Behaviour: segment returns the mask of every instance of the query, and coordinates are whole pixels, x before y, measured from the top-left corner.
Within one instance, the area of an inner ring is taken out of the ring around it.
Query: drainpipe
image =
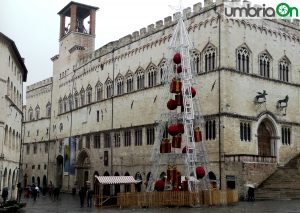
[[[72,137],[72,116],[73,118],[72,113],[74,108],[73,103],[74,105],[74,81],[75,71],[73,71],[72,82],[72,92],[71,90],[72,98],[72,102],[71,106],[68,106],[73,108],[71,109],[70,110],[70,124],[69,139]],[[68,172],[68,190],[70,190],[70,175]],[[70,142],[69,145],[70,150],[71,152],[71,148],[70,144],[71,146]],[[71,165],[71,162],[70,163]]]
[[[112,82],[112,88],[111,111],[111,131],[113,130],[114,122],[114,106],[113,108],[114,102],[114,87],[115,81],[114,79],[115,65],[114,52],[115,50],[113,46],[112,55],[113,68],[112,73],[113,77]],[[111,151],[110,155],[111,171],[111,176],[113,176],[113,144],[112,142],[110,145],[110,151]],[[112,131],[111,137],[112,136],[110,140],[111,140],[111,142],[115,141],[114,140],[114,135]]]
[[[53,107],[52,101],[52,97],[53,85],[53,81],[52,79],[51,90],[50,106],[50,114],[48,135],[49,135],[48,138],[47,147],[48,145],[48,151],[47,149],[48,153],[47,166],[47,184],[48,186],[49,176],[49,171],[50,155],[50,150],[52,149],[50,149],[51,131],[51,127],[52,121],[51,123],[52,115],[52,108],[53,110],[52,105]]]
[[[217,15],[218,19],[218,47],[219,51],[218,58],[218,131],[219,137],[218,141],[219,155],[219,179],[220,183],[219,188],[222,189],[222,149],[221,130],[221,15],[217,10],[217,6],[215,6],[214,10]]]
[[[20,183],[21,177],[24,174],[20,174],[23,173],[22,170],[23,154],[22,156],[23,145],[24,137],[23,126],[24,126],[24,130],[25,132],[25,125],[24,125],[23,124],[24,118],[23,109],[23,105],[22,103],[21,106],[21,113],[22,111],[21,118],[21,138],[20,136],[21,140],[20,148],[19,159],[19,168],[18,179],[18,183]],[[23,86],[23,80],[22,82],[22,100],[21,100],[23,104],[23,102],[24,93]],[[17,188],[17,197],[20,204],[20,200],[19,196],[22,196],[21,194],[19,195],[19,191]],[[2,145],[2,154],[3,152],[3,143]],[[4,130],[5,132],[5,129]],[[4,139],[5,141],[5,138]]]

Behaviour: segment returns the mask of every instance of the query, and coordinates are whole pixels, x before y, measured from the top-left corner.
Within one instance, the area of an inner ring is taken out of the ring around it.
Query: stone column
[[[92,35],[95,35],[95,27],[96,17],[95,19],[96,10],[92,9],[91,11],[90,9],[90,32],[88,32]]]
[[[60,15],[60,34],[59,38],[61,39],[65,34],[65,16],[64,15]]]
[[[73,5],[75,4],[71,5],[71,20],[70,31],[75,32],[76,32],[77,22],[77,5]]]

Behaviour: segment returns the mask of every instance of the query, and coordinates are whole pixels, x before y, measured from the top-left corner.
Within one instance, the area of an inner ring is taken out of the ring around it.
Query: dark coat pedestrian
[[[54,194],[53,192],[54,196],[54,200],[58,200],[59,199],[60,189],[59,187],[55,187],[54,190]]]
[[[254,195],[254,188],[250,187],[248,189],[248,201],[254,201],[255,200]]]
[[[21,197],[23,189],[22,188],[21,183],[18,183],[17,186],[17,202],[20,202],[21,201]]]
[[[93,190],[89,189],[87,192],[87,207],[92,207],[92,204],[93,192],[94,194]]]
[[[7,188],[3,188],[2,194],[3,202],[4,204],[6,202],[8,195],[8,189]]]
[[[32,188],[32,196],[34,200],[35,202],[38,194],[38,191],[37,191],[35,186],[33,187]]]
[[[82,188],[79,190],[80,203],[80,206],[83,207],[84,206],[84,202],[86,194],[86,191],[84,187],[80,187]]]

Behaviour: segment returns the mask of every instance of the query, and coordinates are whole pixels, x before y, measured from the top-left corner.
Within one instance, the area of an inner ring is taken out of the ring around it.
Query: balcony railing
[[[253,155],[241,154],[238,154],[234,155],[225,155],[225,162],[254,162],[271,163],[276,163],[276,156],[265,156]]]

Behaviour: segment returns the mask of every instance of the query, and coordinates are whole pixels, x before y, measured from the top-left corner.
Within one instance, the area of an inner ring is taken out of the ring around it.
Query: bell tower
[[[95,31],[96,15],[96,11],[100,8],[96,7],[87,5],[71,1],[68,5],[66,5],[61,11],[57,12],[60,17],[60,25],[59,40],[60,44],[59,53],[60,56],[65,56],[69,54],[72,54],[75,50],[79,50],[82,54],[94,51],[95,47]]]

